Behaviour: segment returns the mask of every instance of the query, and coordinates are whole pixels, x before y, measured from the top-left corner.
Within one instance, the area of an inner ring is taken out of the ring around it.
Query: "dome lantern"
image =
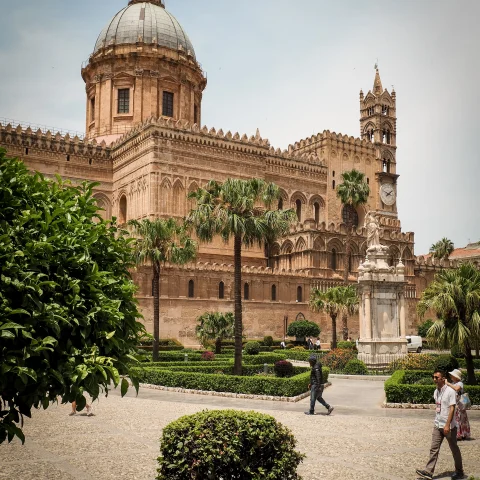
[[[138,3],[149,3],[160,6],[160,7],[165,8],[164,2],[161,0],[130,0],[128,4],[130,5]]]

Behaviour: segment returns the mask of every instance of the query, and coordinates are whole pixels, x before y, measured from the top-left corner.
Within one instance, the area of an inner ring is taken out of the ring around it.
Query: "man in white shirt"
[[[455,419],[456,397],[456,392],[450,387],[445,384],[445,373],[437,370],[433,375],[433,380],[437,387],[434,393],[434,397],[436,410],[430,454],[430,458],[424,470],[416,470],[416,473],[421,477],[429,480],[433,479],[433,474],[442,442],[446,438],[453,456],[455,465],[455,473],[451,476],[452,480],[464,478],[463,466],[461,453],[457,443],[457,427]]]

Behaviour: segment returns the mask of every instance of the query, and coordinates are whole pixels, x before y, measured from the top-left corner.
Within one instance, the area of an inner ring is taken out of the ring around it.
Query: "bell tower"
[[[375,150],[376,166],[375,178],[376,182],[375,187],[376,191],[375,207],[377,211],[383,215],[395,218],[397,217],[397,207],[396,203],[397,191],[396,156],[396,92],[392,89],[391,93],[383,88],[377,64],[373,88],[364,96],[363,91],[360,91],[360,132],[361,138],[371,141]]]

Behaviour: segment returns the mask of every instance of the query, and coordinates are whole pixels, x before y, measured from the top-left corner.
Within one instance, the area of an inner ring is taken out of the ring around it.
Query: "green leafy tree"
[[[443,259],[447,260],[452,252],[454,251],[454,243],[450,240],[445,237],[440,240],[432,245],[430,248],[430,252],[434,258]]]
[[[321,329],[316,323],[306,320],[300,320],[291,323],[288,327],[287,331],[287,335],[292,336],[299,338],[309,337],[313,336],[314,337],[319,337]]]
[[[161,267],[167,262],[174,264],[184,264],[196,258],[197,244],[187,235],[183,226],[178,225],[175,219],[171,218],[165,219],[159,218],[153,220],[145,219],[141,221],[133,220],[128,223],[134,227],[134,233],[136,237],[135,248],[135,258],[138,265],[147,263],[151,264],[153,276],[153,293],[154,313],[153,322],[154,328],[153,361],[158,361],[159,357],[160,294],[160,283]]]
[[[341,173],[342,183],[337,186],[337,195],[340,199],[343,205],[343,208],[352,208],[356,211],[357,208],[367,203],[370,192],[370,188],[365,180],[365,175],[354,169],[353,170]],[[351,249],[351,236],[353,224],[353,216],[347,214],[345,219],[346,223],[346,231],[344,271],[344,281],[347,282],[349,273]]]
[[[94,184],[71,185],[60,180],[53,181],[45,179],[39,174],[30,174],[22,161],[5,157],[5,151],[0,150],[0,443],[17,436],[24,442],[23,416],[30,417],[32,407],[45,409],[60,396],[62,403],[77,401],[77,410],[82,410],[86,403],[83,393],[88,392],[94,399],[121,381],[121,394],[126,394],[128,382],[125,377],[139,338],[144,331],[138,319],[140,315],[134,295],[136,290],[128,270],[134,265],[130,241],[114,224],[101,220],[93,193]],[[132,377],[137,389],[139,383]]]
[[[221,354],[221,344],[224,339],[232,338],[234,335],[234,316],[232,312],[225,313],[217,312],[207,312],[197,318],[196,335],[201,340],[202,345],[206,347],[209,341],[214,340],[215,342],[215,354]]]
[[[350,285],[342,288],[342,301],[344,305],[344,308],[342,312],[342,327],[343,339],[344,341],[348,340],[349,336],[348,321],[348,317],[354,315],[358,311],[359,307],[359,297],[355,287],[352,285]]]
[[[443,270],[436,275],[434,280],[425,290],[417,306],[418,313],[422,318],[430,309],[437,313],[438,319],[428,331],[428,338],[430,343],[439,348],[449,348],[456,347],[461,351],[465,353],[465,357],[468,377],[467,382],[471,384],[476,384],[472,351],[480,342],[480,273],[472,263],[466,263],[455,269]]]
[[[435,322],[431,319],[427,319],[417,327],[417,331],[418,335],[424,338],[427,337],[428,331],[430,328],[434,323]]]
[[[239,376],[242,371],[242,302],[241,289],[242,247],[250,247],[255,244],[261,245],[288,232],[291,223],[297,220],[294,210],[269,210],[280,198],[279,188],[274,184],[258,179],[243,180],[237,179],[228,179],[223,183],[210,181],[205,188],[201,188],[189,194],[189,198],[195,200],[197,205],[195,209],[190,212],[187,221],[195,230],[198,237],[201,241],[212,241],[215,235],[220,235],[226,243],[233,237],[234,249],[234,304],[235,326],[235,350],[234,373]]]
[[[329,315],[332,321],[332,349],[337,348],[337,342],[336,323],[338,316],[348,315],[355,311],[358,305],[358,297],[355,304],[356,289],[352,286],[340,286],[336,287],[333,287],[324,292],[319,289],[313,289],[311,295],[309,303],[310,307],[313,311],[324,311]]]

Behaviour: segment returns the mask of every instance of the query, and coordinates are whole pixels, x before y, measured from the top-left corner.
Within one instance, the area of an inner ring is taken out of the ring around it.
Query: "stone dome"
[[[130,0],[129,5],[116,14],[99,35],[95,46],[94,53],[105,47],[112,45],[133,44],[139,43],[152,44],[176,50],[181,49],[195,57],[194,49],[186,33],[173,15],[166,11],[162,0]]]

